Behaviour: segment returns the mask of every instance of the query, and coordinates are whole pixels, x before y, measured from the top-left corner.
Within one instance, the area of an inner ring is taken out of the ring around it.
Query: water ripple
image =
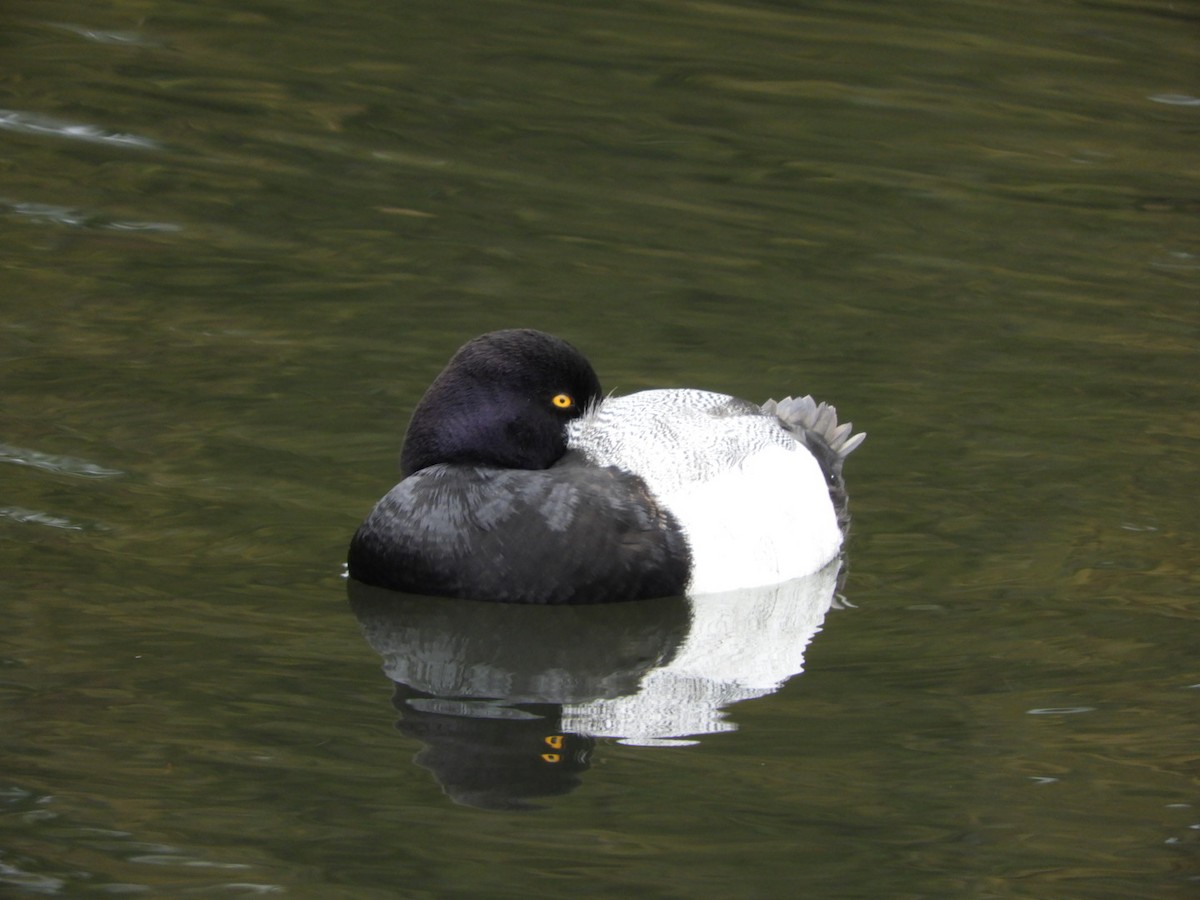
[[[1200,268],[1200,258],[1193,254],[1183,251],[1172,251],[1167,253],[1165,259],[1154,260],[1149,264],[1154,268],[1172,270],[1195,270]]]
[[[121,231],[177,232],[182,230],[181,226],[170,223],[109,220],[100,215],[87,213],[77,209],[49,204],[26,202],[17,202],[0,199],[0,210],[6,209],[13,214],[36,221],[81,228],[98,228]]]
[[[1167,93],[1169,94],[1152,95],[1147,98],[1153,102],[1169,105],[1180,106],[1200,106],[1200,97],[1182,94]]]
[[[47,222],[75,228],[106,228],[115,232],[181,232],[182,228],[169,222],[122,222],[66,206],[57,206],[51,203],[18,203],[11,200],[0,199],[0,210],[6,210],[14,215],[22,216],[36,222]]]
[[[64,517],[54,516],[40,511],[11,506],[7,507],[0,507],[0,520],[7,520],[22,524],[35,524],[67,530],[81,531],[85,527]]]
[[[181,853],[154,853],[131,856],[128,861],[145,864],[171,866],[177,865],[195,868],[206,868],[228,870],[247,870],[253,868],[249,865],[242,863],[227,863],[201,859]]]
[[[33,894],[59,894],[66,885],[66,882],[58,878],[33,873],[22,870],[18,866],[0,862],[0,885],[9,885],[22,892]]]
[[[66,23],[62,23],[54,26],[62,30],[70,32],[90,41],[102,44],[142,47],[151,47],[158,46],[157,43],[136,33],[102,30]]]
[[[138,135],[109,131],[93,125],[72,123],[39,114],[0,109],[0,128],[27,134],[61,137],[90,142],[135,147],[142,149],[157,149],[160,145],[155,141]]]
[[[20,465],[28,466],[50,472],[96,478],[105,478],[122,476],[127,474],[121,470],[108,468],[73,457],[50,454],[30,449],[18,447],[0,442],[0,461]]]

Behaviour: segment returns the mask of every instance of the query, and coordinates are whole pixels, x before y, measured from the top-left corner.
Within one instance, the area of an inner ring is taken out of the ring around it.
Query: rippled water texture
[[[357,897],[1194,897],[1200,880],[1197,439],[1200,70],[1195,3],[890,3],[208,2],[14,0],[0,10],[0,231],[4,284],[0,294],[0,895]],[[515,324],[559,332],[591,356],[607,391],[690,385],[756,399],[811,392],[871,435],[846,466],[853,523],[844,566],[771,591],[573,610],[497,608],[350,592],[340,570],[352,529],[393,480],[405,422],[425,385],[466,337]]]

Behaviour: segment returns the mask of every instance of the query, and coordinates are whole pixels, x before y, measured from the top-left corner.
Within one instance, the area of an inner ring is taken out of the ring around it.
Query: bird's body
[[[839,554],[845,517],[841,464],[863,437],[837,424],[835,410],[808,398],[757,405],[728,396],[696,390],[659,390],[603,399],[592,366],[569,344],[539,332],[518,330],[487,334],[464,346],[430,388],[414,413],[401,462],[407,476],[377,504],[352,540],[348,573],[364,583],[416,593],[527,603],[578,603],[715,592],[777,583],[814,572]]]

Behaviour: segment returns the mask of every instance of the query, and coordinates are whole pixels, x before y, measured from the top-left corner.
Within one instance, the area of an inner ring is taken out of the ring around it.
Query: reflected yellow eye
[[[575,401],[571,395],[564,393],[559,393],[552,398],[553,405],[561,409],[567,409],[571,408],[575,405]]]

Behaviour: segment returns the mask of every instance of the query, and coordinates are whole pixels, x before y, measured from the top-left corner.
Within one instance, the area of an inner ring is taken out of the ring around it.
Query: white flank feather
[[[642,477],[657,500],[678,519],[692,551],[693,572],[687,593],[702,594],[768,585],[811,574],[837,556],[843,539],[825,479],[813,455],[780,426],[778,419],[750,403],[720,394],[691,390],[660,390],[609,399],[569,427],[569,445],[598,466],[614,466]]]

